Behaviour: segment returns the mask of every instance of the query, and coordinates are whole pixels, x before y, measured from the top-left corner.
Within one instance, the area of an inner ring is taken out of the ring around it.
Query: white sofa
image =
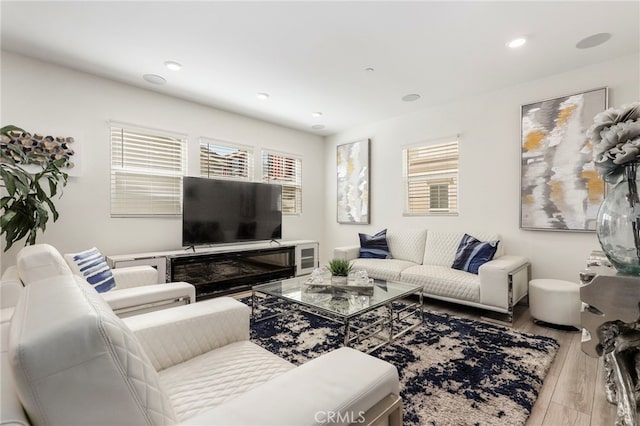
[[[401,405],[397,370],[391,364],[349,348],[342,348],[297,367],[249,341],[250,309],[239,301],[226,297],[124,318],[118,318],[93,288],[78,276],[61,274],[26,283],[12,318],[7,347],[2,349],[1,379],[2,383],[2,400],[0,424],[35,425],[163,425],[180,424],[203,425],[265,425],[378,424],[381,419],[401,426]]]
[[[157,272],[154,268],[143,266],[136,266],[112,270],[116,283],[115,288],[101,295],[119,317],[123,317],[196,302],[195,287],[189,283],[181,282],[157,284],[158,279]],[[9,324],[19,298],[28,282],[35,281],[54,275],[72,275],[73,273],[63,257],[54,247],[46,244],[38,244],[31,246],[27,246],[20,250],[16,258],[17,264],[8,268],[0,279],[0,328],[3,340],[1,344],[6,344]]]
[[[185,282],[166,283],[158,284],[158,275],[156,270],[149,266],[134,266],[130,267],[111,269],[116,285],[112,290],[101,294],[118,316],[122,317],[195,302],[195,286]],[[40,279],[53,274],[74,274],[69,263],[73,261],[68,255],[63,256],[52,246],[45,244],[37,244],[32,246],[27,246],[20,250],[16,258],[16,265],[8,267],[0,280],[0,289],[2,296],[2,322],[7,321],[10,317],[19,295],[26,282]],[[43,259],[48,259],[49,263],[36,268],[30,262],[42,263]]]
[[[528,260],[524,256],[504,255],[503,242],[499,243],[494,258],[480,267],[478,275],[452,268],[457,248],[465,232],[444,232],[424,229],[396,230],[389,228],[387,232],[387,241],[392,259],[367,259],[359,258],[359,245],[340,247],[334,249],[334,258],[350,260],[354,270],[366,270],[369,276],[376,279],[408,282],[422,285],[424,296],[476,307],[508,315],[507,322],[513,322],[513,306],[527,294],[530,271]],[[484,232],[468,233],[482,241],[500,240],[498,235]]]

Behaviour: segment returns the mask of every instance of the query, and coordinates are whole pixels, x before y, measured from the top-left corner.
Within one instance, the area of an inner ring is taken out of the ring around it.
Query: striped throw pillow
[[[465,234],[461,240],[457,249],[456,254],[452,268],[455,269],[477,274],[481,265],[493,259],[498,247],[499,240],[484,242],[482,242],[472,236]]]
[[[90,284],[100,293],[106,292],[114,288],[116,284],[110,268],[102,255],[97,248],[94,247],[85,251],[65,256],[69,260],[72,262],[72,268]]]
[[[385,229],[372,236],[365,234],[359,233],[360,245],[359,258],[367,258],[390,259],[391,257],[386,238],[386,233],[387,229]]]

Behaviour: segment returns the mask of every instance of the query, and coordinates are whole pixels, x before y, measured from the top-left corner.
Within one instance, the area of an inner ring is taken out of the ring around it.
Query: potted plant
[[[333,259],[328,263],[328,268],[332,275],[331,279],[333,284],[346,284],[347,282],[348,276],[352,269],[352,266],[348,260],[338,259]]]
[[[55,223],[59,216],[52,199],[57,194],[60,186],[64,187],[67,183],[68,175],[60,169],[67,163],[68,159],[45,154],[36,149],[32,149],[32,135],[17,126],[10,125],[0,128],[0,176],[2,180],[1,186],[4,190],[0,199],[0,235],[4,234],[6,242],[5,251],[9,249],[14,243],[26,237],[25,245],[35,245],[38,230],[44,232],[51,215]]]

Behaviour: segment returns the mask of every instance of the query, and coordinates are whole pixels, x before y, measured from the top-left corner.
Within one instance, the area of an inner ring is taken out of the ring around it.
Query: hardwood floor
[[[560,348],[541,389],[526,426],[552,426],[565,425],[602,426],[615,425],[616,407],[608,403],[605,397],[602,360],[587,356],[581,349],[581,333],[561,331],[536,325],[532,320],[527,306],[517,305],[513,329],[520,331],[553,337],[560,343]],[[445,312],[473,319],[481,319],[482,312],[466,307],[425,299],[425,309],[441,312]]]

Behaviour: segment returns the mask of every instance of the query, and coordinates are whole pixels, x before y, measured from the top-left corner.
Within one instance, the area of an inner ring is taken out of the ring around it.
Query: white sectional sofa
[[[424,229],[396,230],[389,228],[387,232],[387,241],[392,259],[367,259],[359,258],[359,245],[334,248],[334,258],[350,260],[354,270],[366,270],[369,276],[375,279],[400,281],[423,285],[423,294],[429,297],[476,307],[508,315],[507,321],[513,321],[513,306],[527,294],[530,269],[528,260],[524,257],[504,254],[503,242],[500,242],[493,259],[480,267],[478,275],[452,268],[458,246],[465,232],[444,232]],[[467,232],[481,241],[499,240],[499,235],[483,232]]]

